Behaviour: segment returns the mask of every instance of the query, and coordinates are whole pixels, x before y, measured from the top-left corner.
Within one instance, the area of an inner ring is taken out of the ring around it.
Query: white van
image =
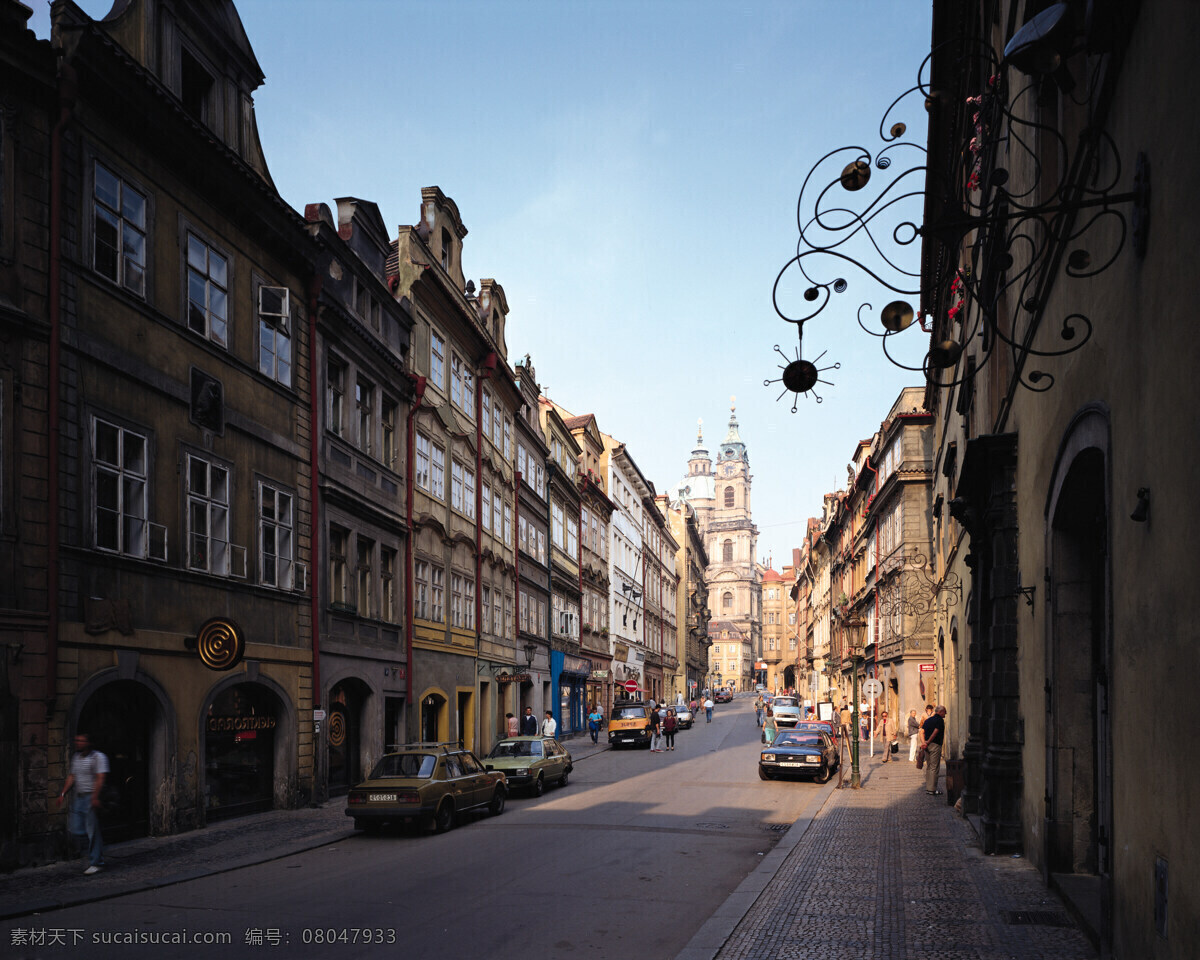
[[[788,695],[775,696],[770,704],[777,727],[795,727],[802,717],[802,710],[797,697]]]

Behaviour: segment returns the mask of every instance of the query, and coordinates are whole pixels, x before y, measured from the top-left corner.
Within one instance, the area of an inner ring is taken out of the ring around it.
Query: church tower
[[[685,500],[694,508],[710,561],[704,577],[709,590],[710,628],[710,672],[712,685],[732,686],[741,691],[753,689],[762,648],[762,568],[756,561],[758,528],[752,523],[751,496],[752,479],[746,446],[741,437],[735,409],[732,405],[727,433],[718,450],[715,467],[699,435],[688,463],[688,474],[672,491],[672,500]]]

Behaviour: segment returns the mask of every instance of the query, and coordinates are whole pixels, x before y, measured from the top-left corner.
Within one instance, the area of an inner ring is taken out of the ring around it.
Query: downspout
[[[49,322],[47,405],[48,409],[47,494],[47,535],[48,545],[47,594],[48,598],[46,688],[47,713],[53,713],[57,690],[57,654],[59,623],[58,603],[59,523],[59,364],[61,344],[61,274],[63,150],[62,139],[75,105],[76,88],[74,71],[65,61],[60,68],[58,91],[59,117],[51,133],[50,225],[49,237],[50,257],[48,268],[48,300]]]
[[[479,650],[482,632],[482,584],[481,580],[482,568],[482,449],[483,443],[481,418],[482,414],[483,380],[490,380],[497,366],[497,355],[491,351],[484,360],[475,393],[476,445],[475,468],[475,638],[476,685],[478,681],[478,668]],[[475,741],[477,746],[482,743],[481,733],[482,717],[477,705],[475,716],[476,721]]]
[[[407,533],[405,541],[405,612],[406,666],[405,675],[406,709],[411,712],[414,708],[413,701],[413,645],[414,621],[413,540],[414,480],[415,458],[413,454],[415,443],[415,415],[422,403],[427,383],[426,376],[411,375],[414,387],[414,398],[406,419],[406,505],[405,512]]]
[[[311,540],[310,555],[312,571],[309,584],[311,596],[310,600],[313,707],[316,711],[321,708],[320,636],[319,545],[320,518],[319,509],[319,409],[317,329],[318,302],[322,286],[322,279],[319,273],[314,273],[309,282],[308,301],[309,364],[310,388],[310,530]]]

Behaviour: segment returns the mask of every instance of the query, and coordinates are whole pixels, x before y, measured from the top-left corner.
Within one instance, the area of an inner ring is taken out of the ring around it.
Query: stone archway
[[[201,739],[204,767],[201,798],[207,821],[225,819],[293,805],[296,799],[295,732],[294,713],[285,695],[261,676],[255,681],[241,674],[220,683],[211,691],[201,718]]]
[[[344,795],[350,787],[364,779],[362,756],[366,708],[371,692],[368,686],[359,678],[347,678],[338,682],[331,688],[328,699],[327,734],[327,787],[330,796]]]

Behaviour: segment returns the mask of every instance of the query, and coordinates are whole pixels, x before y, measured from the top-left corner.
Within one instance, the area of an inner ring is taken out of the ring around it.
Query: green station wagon
[[[451,829],[459,816],[470,810],[485,809],[495,816],[503,813],[508,791],[504,772],[486,769],[473,753],[454,744],[417,743],[408,745],[381,758],[368,778],[350,790],[345,814],[354,818],[354,828],[374,832],[387,825],[414,821],[426,829],[431,825],[439,833]]]
[[[555,738],[534,736],[504,738],[496,744],[483,761],[488,770],[503,771],[508,784],[513,787],[524,786],[535,796],[541,796],[548,782],[555,782],[565,787],[574,764],[571,755]]]

